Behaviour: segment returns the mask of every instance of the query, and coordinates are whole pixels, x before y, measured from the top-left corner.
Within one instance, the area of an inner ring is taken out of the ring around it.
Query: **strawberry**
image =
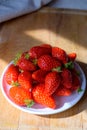
[[[75,54],[77,53],[72,53],[68,54],[68,56],[69,60],[74,61],[75,60],[77,55]]]
[[[18,79],[19,71],[17,66],[14,66],[14,64],[11,64],[8,68],[5,74],[5,78],[6,82],[10,85],[14,82],[17,82]]]
[[[45,80],[45,93],[49,94],[47,95],[52,95],[56,90],[59,86],[60,84],[60,77],[58,73],[56,72],[49,72],[46,77]]]
[[[62,62],[63,63],[67,63],[68,59],[66,52],[62,49],[58,47],[52,47],[52,56],[56,58]]]
[[[72,86],[72,76],[71,71],[70,71],[67,69],[63,69],[62,74],[61,72],[62,82],[63,86],[67,88],[71,88]]]
[[[27,59],[28,60],[30,58],[28,52],[25,52],[21,53],[17,53],[14,60],[14,64],[17,65],[18,65],[19,60],[22,59]]]
[[[28,52],[24,52],[22,53],[18,53],[15,58],[14,60],[14,64],[18,66],[19,66],[19,68],[23,70],[32,71],[36,70],[36,64],[34,64],[33,60],[35,59],[31,59]]]
[[[26,59],[21,59],[18,61],[18,65],[20,69],[28,71],[35,71],[36,69],[36,65],[35,65],[30,61]]]
[[[37,81],[41,83],[44,83],[46,74],[47,74],[47,71],[45,71],[40,69],[35,71],[32,73],[32,78]]]
[[[60,62],[49,55],[45,55],[41,56],[38,60],[38,65],[41,69],[46,71],[50,71],[54,68],[62,66],[61,65],[61,63]]]
[[[48,96],[48,95],[44,93],[44,84],[40,84],[36,86],[35,86],[32,91],[34,101],[37,103],[42,104],[44,106],[54,109],[56,108],[56,104],[54,98],[52,96]]]
[[[32,47],[29,51],[29,54],[31,58],[38,58],[43,55],[47,54],[51,54],[51,48],[39,46],[34,46],[36,47]]]
[[[29,107],[33,105],[32,95],[31,92],[25,90],[24,88],[20,87],[11,87],[9,91],[9,94],[11,98],[13,101],[14,102],[19,105],[21,106],[25,105],[23,106],[27,105]]]
[[[72,85],[71,89],[72,91],[75,90],[79,89],[81,85],[80,83],[80,79],[78,75],[76,75],[78,74],[74,72],[76,71],[72,72]]]
[[[18,77],[18,81],[21,86],[27,90],[31,91],[32,87],[32,76],[30,72],[26,71],[22,72],[21,72]]]
[[[62,85],[60,85],[56,91],[55,94],[58,96],[69,96],[73,93],[72,92],[70,89],[66,88]]]

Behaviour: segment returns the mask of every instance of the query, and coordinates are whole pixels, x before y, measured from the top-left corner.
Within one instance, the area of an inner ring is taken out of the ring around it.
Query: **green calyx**
[[[33,106],[34,105],[34,101],[30,99],[29,101],[29,99],[25,99],[24,101],[25,105],[29,108]]]
[[[83,90],[83,89],[79,87],[77,91],[78,91],[78,93],[82,92]]]
[[[26,57],[24,58],[28,60],[30,57],[31,56],[27,53],[25,56]]]
[[[22,53],[20,52],[16,54],[15,58],[13,63],[15,64],[13,65],[17,65],[18,60],[21,58]]]
[[[71,61],[69,62],[65,64],[64,63],[65,68],[69,69],[73,69],[74,67],[74,63]]]
[[[62,72],[62,68],[60,67],[55,67],[57,68],[53,68],[52,71],[61,72]]]
[[[11,85],[17,87],[21,85],[18,83],[18,81],[14,81],[16,82],[12,81]]]
[[[34,65],[37,65],[38,60],[37,59],[33,59],[32,61]]]
[[[16,54],[14,61],[14,65],[17,65],[18,61],[21,57],[23,53],[21,52],[20,52]],[[28,60],[30,57],[28,53],[27,52],[24,56],[24,58]]]

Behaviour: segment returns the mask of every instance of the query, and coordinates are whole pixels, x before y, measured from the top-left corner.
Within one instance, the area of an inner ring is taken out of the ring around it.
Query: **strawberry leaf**
[[[16,82],[12,81],[11,85],[13,86],[17,86],[16,87],[21,85],[17,82],[19,81],[14,81]]]
[[[71,61],[69,62],[65,64],[64,63],[65,68],[69,69],[73,69],[74,67],[74,63]]]
[[[16,67],[18,61],[21,57],[22,53],[20,52],[18,53],[17,53],[15,57],[14,62],[13,62]]]
[[[24,58],[28,60],[30,57],[31,56],[27,53],[25,56],[26,57]]]
[[[83,91],[83,89],[82,88],[78,88],[77,92],[78,90],[78,94],[79,93]]]
[[[24,101],[27,107],[29,108],[33,106],[34,105],[34,101],[33,100],[25,99]]]
[[[61,72],[62,72],[61,67],[55,67],[57,68],[53,68],[52,71]]]

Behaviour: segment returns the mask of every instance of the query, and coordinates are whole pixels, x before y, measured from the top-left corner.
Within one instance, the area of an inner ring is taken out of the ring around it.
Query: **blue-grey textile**
[[[53,0],[0,0],[0,23],[13,18],[26,14],[34,11],[49,3],[49,2]]]

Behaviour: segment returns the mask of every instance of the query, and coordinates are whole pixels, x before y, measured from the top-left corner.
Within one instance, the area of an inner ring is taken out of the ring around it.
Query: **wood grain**
[[[25,51],[29,49],[31,47],[35,45],[39,45],[43,43],[49,43],[54,46],[58,46],[66,50],[68,52],[66,53],[75,52],[77,53],[77,60],[83,69],[87,78],[87,16],[82,15],[70,14],[56,13],[58,12],[53,13],[49,10],[45,13],[40,11],[27,15],[14,19],[4,23],[0,24],[0,75],[1,75],[4,69],[9,62],[14,58],[16,53],[20,51]],[[86,91],[83,97],[75,106],[68,110],[64,112],[58,114],[47,116],[39,116],[23,112],[15,108],[7,102],[7,101],[2,94],[1,90],[0,93],[0,130],[52,130],[87,130],[87,93]]]

